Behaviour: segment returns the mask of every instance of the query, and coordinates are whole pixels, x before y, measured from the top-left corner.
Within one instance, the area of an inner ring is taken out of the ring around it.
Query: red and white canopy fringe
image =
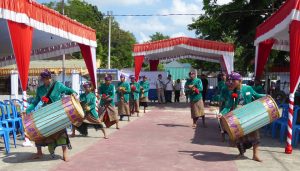
[[[26,101],[26,93],[28,76],[29,64],[31,59],[42,59],[78,51],[81,51],[93,83],[96,87],[96,37],[96,31],[67,17],[62,15],[55,11],[30,0],[0,0],[0,66],[16,62],[19,73],[24,100]]]
[[[178,59],[189,58],[196,59],[213,62],[217,62],[221,64],[223,71],[229,73],[234,70],[234,45],[230,44],[219,42],[204,40],[197,39],[184,37],[177,37],[179,38],[174,38],[163,40],[147,43],[134,45],[134,51],[133,55],[135,60],[135,72],[136,78],[138,78],[144,61],[149,61],[150,65],[150,70],[153,71],[157,70],[157,66],[160,61],[169,61]]]
[[[260,78],[263,73],[265,64],[266,64],[270,53],[272,49],[287,51],[290,51],[290,97],[289,95],[290,104],[288,124],[288,133],[287,140],[286,153],[290,154],[292,151],[292,135],[293,130],[292,126],[294,122],[293,116],[294,100],[294,94],[299,83],[300,69],[299,71],[300,63],[300,0],[288,0],[281,6],[282,7],[263,23],[257,27],[256,34],[255,44],[256,48],[255,64],[255,74],[257,78]]]

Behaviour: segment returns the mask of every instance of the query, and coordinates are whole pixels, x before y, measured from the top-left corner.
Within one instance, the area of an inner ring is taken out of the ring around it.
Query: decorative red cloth
[[[102,98],[106,98],[108,96],[106,94],[102,94]]]
[[[44,96],[41,98],[42,102],[47,103],[49,102],[49,98],[48,98]]]

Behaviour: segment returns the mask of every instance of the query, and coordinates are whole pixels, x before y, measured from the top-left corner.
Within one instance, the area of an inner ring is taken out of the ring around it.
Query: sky
[[[202,6],[203,8],[202,1],[204,0],[84,0],[87,2],[97,6],[99,10],[103,13],[107,13],[107,11],[112,11],[114,15],[127,14],[165,14],[176,13],[189,14],[187,13],[199,14],[203,13]],[[190,37],[196,37],[194,31],[190,31],[187,29],[187,25],[192,23],[193,19],[197,16],[170,16],[164,17],[160,16],[142,17],[138,17],[127,16],[123,17],[114,17],[119,23],[121,28],[125,30],[133,33],[139,43],[145,42],[150,40],[149,36],[156,32],[160,32],[171,37],[185,36]],[[233,0],[218,0],[218,4],[225,4],[230,2]],[[36,0],[41,3],[46,2],[52,1],[50,0]],[[53,1],[58,1],[60,0],[51,0]]]

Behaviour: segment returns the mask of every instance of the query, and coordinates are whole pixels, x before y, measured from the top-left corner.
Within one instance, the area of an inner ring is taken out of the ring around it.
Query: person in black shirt
[[[203,86],[203,91],[202,93],[203,99],[204,104],[206,99],[206,94],[208,87],[208,81],[205,74],[202,74],[201,77],[202,84]]]

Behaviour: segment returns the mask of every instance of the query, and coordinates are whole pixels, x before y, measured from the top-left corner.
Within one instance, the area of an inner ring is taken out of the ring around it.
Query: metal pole
[[[110,59],[111,61],[110,57],[111,59],[111,21],[112,11],[108,11],[107,14],[108,12],[109,20],[109,30],[108,45],[108,69],[111,69]]]
[[[65,86],[65,54],[63,54],[62,65],[62,82]],[[64,13],[64,0],[62,0],[62,13],[64,16],[65,11]]]

